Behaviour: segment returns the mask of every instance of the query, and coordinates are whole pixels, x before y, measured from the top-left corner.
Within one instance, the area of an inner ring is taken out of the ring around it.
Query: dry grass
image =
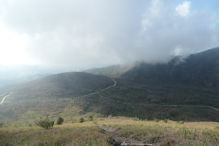
[[[163,121],[156,122],[154,121],[142,121],[135,119],[120,117],[115,118],[102,118],[96,119],[92,121],[81,123],[66,123],[60,126],[56,126],[52,129],[46,130],[33,126],[34,127],[6,127],[0,128],[0,145],[64,145],[62,144],[79,146],[86,145],[94,145],[99,146],[109,145],[108,142],[110,135],[102,132],[98,127],[102,125],[119,129],[115,134],[122,137],[135,139],[143,142],[152,144],[161,145],[204,145],[217,146],[219,143],[219,123],[211,122],[186,122],[182,124],[173,121],[169,121],[167,123]]]

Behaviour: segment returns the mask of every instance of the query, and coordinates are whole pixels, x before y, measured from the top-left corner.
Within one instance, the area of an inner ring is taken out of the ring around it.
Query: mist
[[[14,37],[14,40],[20,39],[19,43],[14,43],[17,45],[8,49],[6,60],[1,60],[1,64],[6,63],[9,59],[12,63],[23,59],[22,64],[32,63],[41,66],[60,67],[71,70],[76,70],[118,64],[131,63],[136,61],[155,62],[161,62],[166,61],[176,55],[184,55],[193,53],[208,49],[219,45],[219,24],[218,22],[219,16],[218,12],[211,7],[218,5],[218,2],[213,2],[208,6],[208,2],[199,0],[188,1],[154,0],[140,0],[136,1],[132,0],[82,0],[78,1],[74,0],[65,0],[61,1],[53,0],[49,0],[45,1],[41,0],[22,0],[18,1],[14,0],[0,0],[0,26],[6,30],[6,33],[11,32]],[[4,53],[6,45],[13,43],[13,37],[11,37],[11,41],[0,47],[0,51]]]

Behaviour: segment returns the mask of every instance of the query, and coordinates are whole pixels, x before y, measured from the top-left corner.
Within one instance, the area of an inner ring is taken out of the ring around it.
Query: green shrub
[[[44,119],[46,120],[42,120],[35,122],[36,125],[43,128],[48,130],[49,129],[53,128],[54,125],[54,121],[50,121],[49,119]]]
[[[156,118],[154,120],[155,122],[159,122],[160,120]]]
[[[85,121],[83,117],[81,118],[80,118],[79,122],[82,123]]]
[[[93,116],[89,116],[89,121],[93,121]]]
[[[177,123],[182,124],[184,124],[184,121],[177,121]]]
[[[4,124],[0,122],[0,127],[3,127]]]
[[[163,121],[164,123],[168,123],[168,119],[164,119]]]
[[[63,124],[64,120],[62,117],[59,117],[57,120],[56,124],[59,125]]]

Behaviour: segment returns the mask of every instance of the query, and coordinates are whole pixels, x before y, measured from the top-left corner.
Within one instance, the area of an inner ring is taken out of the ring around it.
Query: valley
[[[189,56],[182,61],[178,58],[174,58],[167,63],[157,64],[148,64],[143,62],[128,66],[122,67],[111,66],[102,69],[100,68],[83,72],[68,72],[51,75],[18,85],[1,92],[0,107],[0,144],[5,145],[26,145],[30,144],[41,145],[82,145],[86,144],[95,145],[115,145],[125,143],[131,144],[136,143],[152,145],[202,145],[209,144],[215,146],[219,140],[218,126],[219,118],[219,69],[219,48],[215,48],[210,50]],[[45,119],[53,121],[57,121],[58,116],[64,119],[64,125],[54,125],[54,127],[48,130],[44,130],[36,126],[36,122]],[[15,137],[11,142],[10,137]]]
[[[219,9],[219,0],[91,0],[0,0],[0,146],[219,146]]]

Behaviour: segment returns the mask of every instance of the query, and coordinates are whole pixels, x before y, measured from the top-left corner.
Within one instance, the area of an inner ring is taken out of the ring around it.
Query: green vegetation
[[[82,116],[79,121],[81,123],[85,122],[85,120]]]
[[[160,120],[156,118],[154,120],[155,122],[159,122]]]
[[[219,143],[219,127],[218,123],[208,122],[203,121],[219,121],[219,91],[218,49],[190,56],[182,63],[178,62],[180,58],[175,58],[168,63],[164,64],[139,64],[125,73],[116,76],[116,87],[112,86],[113,82],[111,78],[103,76],[84,73],[65,73],[46,77],[9,90],[5,95],[8,95],[7,102],[0,106],[0,145],[87,145],[107,145],[115,143],[115,136],[121,140],[126,140],[135,141],[142,143],[160,145],[215,145]],[[119,118],[120,116],[125,117],[133,117],[133,119],[127,118]],[[47,117],[44,121],[41,117]],[[53,126],[55,120],[57,125]],[[114,72],[112,74],[107,76],[113,76]]]
[[[164,123],[168,123],[168,119],[164,119],[163,121]]]
[[[37,121],[35,123],[36,125],[43,128],[47,130],[53,128],[54,124],[54,121],[52,121],[47,118],[48,119]]]
[[[89,121],[93,121],[93,116],[89,116]]]
[[[119,117],[115,118],[99,118],[95,119],[95,123],[89,121],[81,123],[66,123],[62,125],[55,125],[53,129],[48,130],[44,130],[40,128],[34,126],[30,127],[4,127],[0,128],[0,145],[66,145],[74,145],[79,146],[88,145],[93,146],[97,145],[106,146],[111,144],[111,139],[123,137],[125,141],[130,140],[140,142],[145,144],[164,145],[209,145],[216,146],[219,141],[219,133],[218,129],[219,125],[218,123],[208,122],[186,122],[182,125],[177,123],[178,122],[170,121],[168,123],[160,122],[159,123],[152,121],[141,121],[134,119]],[[106,132],[103,132],[102,128],[103,126]]]
[[[99,90],[109,86],[113,84],[113,81],[109,78],[105,76],[91,74],[83,72],[71,72],[67,73],[64,73],[48,76],[44,78],[26,83],[10,90],[11,95],[10,96],[11,98],[16,99],[26,99],[44,97],[54,98],[58,98],[69,97],[70,98],[88,94],[97,90]]]
[[[60,116],[57,120],[56,124],[58,125],[62,125],[64,121],[65,120],[61,117]]]
[[[146,119],[151,120],[155,118],[162,120],[167,119],[181,121],[179,120],[190,121],[219,121],[219,112],[209,107],[196,105],[185,105],[187,104],[179,105],[173,103],[163,104],[161,103],[166,101],[160,97],[156,95],[157,89],[149,90],[152,88],[144,85],[139,85],[139,87],[135,84],[121,80],[117,79],[118,85],[115,87],[106,91],[100,93],[96,95],[92,95],[88,97],[84,97],[74,101],[86,112],[90,112],[94,111],[102,114],[106,116],[111,115],[115,116],[119,116],[136,117],[142,120]]]
[[[184,124],[184,121],[178,121],[179,124]]]
[[[219,48],[217,48],[189,56],[183,60],[179,57],[174,58],[167,63],[153,64],[139,63],[132,67],[122,66],[115,66],[89,71],[97,74],[101,74],[116,77],[116,86],[112,88],[106,88],[112,86],[113,82],[111,78],[104,76],[80,72],[72,73],[63,73],[46,77],[39,80],[36,80],[9,90],[5,95],[9,94],[11,96],[7,100],[7,105],[0,105],[0,122],[18,124],[19,121],[32,123],[31,122],[47,115],[54,120],[57,120],[53,117],[61,116],[67,121],[76,121],[79,119],[71,119],[76,115],[88,113],[93,113],[106,116],[110,115],[117,116],[137,117],[142,120],[148,119],[149,120],[158,119],[160,120],[167,119],[179,121],[219,121],[219,75],[218,65],[219,53]],[[115,76],[118,72],[119,76]]]

